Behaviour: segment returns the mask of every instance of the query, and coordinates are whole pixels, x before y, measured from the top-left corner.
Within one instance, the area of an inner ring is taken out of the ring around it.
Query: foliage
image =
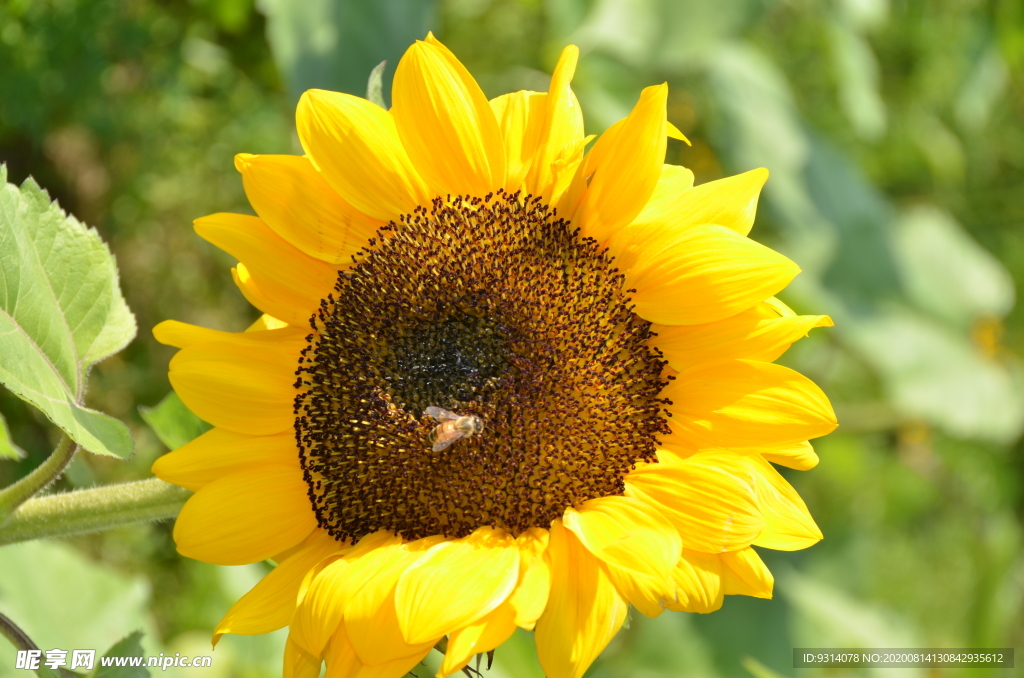
[[[133,446],[127,427],[115,419],[83,406],[87,377],[92,365],[123,349],[136,334],[135,320],[120,292],[115,262],[97,234],[66,214],[29,179],[20,189],[6,183],[7,169],[0,164],[0,266],[4,272],[0,303],[0,383],[44,412],[51,421],[61,427],[75,442],[91,452],[128,458]]]
[[[463,59],[491,97],[515,89],[543,90],[558,50],[572,40],[584,50],[575,82],[591,134],[626,114],[643,85],[669,80],[669,118],[695,143],[692,148],[670,140],[669,160],[693,168],[699,183],[764,164],[772,170],[753,235],[791,255],[805,269],[786,297],[799,311],[832,313],[838,326],[799,342],[783,359],[821,383],[838,409],[841,431],[815,444],[823,462],[811,472],[786,474],[807,500],[827,539],[804,554],[774,554],[769,564],[779,577],[774,601],[732,599],[711,616],[666,614],[653,621],[637,615],[592,670],[592,676],[792,676],[790,647],[863,642],[931,646],[1024,645],[1024,512],[1021,367],[1024,305],[1013,305],[1024,284],[1024,127],[1024,11],[1016,0],[964,3],[953,0],[722,0],[440,0],[403,13],[409,2],[194,0],[184,3],[51,0],[35,3],[12,0],[0,6],[0,158],[19,182],[31,174],[110,243],[122,270],[125,295],[145,331],[126,351],[98,365],[86,404],[128,422],[138,442],[131,462],[89,456],[75,461],[61,487],[145,477],[155,456],[201,430],[179,419],[164,376],[170,350],[155,344],[146,329],[171,316],[217,329],[240,329],[256,317],[223,273],[229,260],[193,236],[188,223],[211,211],[249,211],[230,157],[236,152],[295,152],[291,103],[305,86],[334,87],[363,96],[371,67],[387,58],[383,97],[404,44],[431,28]],[[166,524],[77,538],[65,552],[126,580],[152,582],[151,595],[136,607],[155,620],[143,643],[189,654],[205,654],[209,631],[237,595],[262,572],[262,567],[216,568],[178,558]],[[279,676],[280,637],[266,639],[224,638],[209,676]],[[45,425],[16,399],[0,397],[14,442],[27,452],[24,461],[0,460],[0,481],[4,486],[34,467],[50,446]],[[520,632],[496,653],[496,676],[539,676],[528,635]],[[31,590],[34,572],[11,547],[0,551],[0,574]],[[89,582],[86,567],[66,572],[69,599],[82,596]],[[57,621],[53,633],[76,631],[73,622]]]

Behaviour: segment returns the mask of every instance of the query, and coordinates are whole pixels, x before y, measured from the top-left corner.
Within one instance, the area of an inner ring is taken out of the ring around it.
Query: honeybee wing
[[[435,430],[435,437],[432,448],[432,452],[439,452],[444,450],[456,441],[464,437],[464,433],[456,429],[452,426],[439,425]]]
[[[447,421],[459,419],[461,416],[442,408],[434,406],[430,406],[425,409],[425,414],[432,417],[436,420],[441,421]]]

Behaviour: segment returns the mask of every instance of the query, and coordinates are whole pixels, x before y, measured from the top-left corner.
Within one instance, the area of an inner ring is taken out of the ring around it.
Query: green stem
[[[77,447],[67,435],[63,434],[59,444],[49,458],[26,476],[8,487],[0,491],[0,526],[21,505],[54,481],[72,460]]]
[[[40,538],[63,537],[98,531],[136,523],[174,518],[191,494],[189,491],[157,479],[152,479],[46,496],[29,500],[22,504],[0,528],[0,546]]]
[[[0,635],[7,639],[17,650],[40,650],[26,633],[5,615],[0,614]],[[44,657],[40,657],[40,667],[35,671],[40,678],[53,678],[54,674],[43,663]],[[78,678],[78,675],[71,671],[59,667],[57,674],[66,678]]]

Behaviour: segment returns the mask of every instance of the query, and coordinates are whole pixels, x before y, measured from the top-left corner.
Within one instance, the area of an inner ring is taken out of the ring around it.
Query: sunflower
[[[297,128],[305,156],[239,155],[235,161],[256,216],[218,213],[195,221],[197,233],[239,260],[232,276],[244,296],[264,314],[247,332],[231,333],[167,321],[153,329],[158,340],[181,349],[170,362],[169,379],[185,404],[215,428],[155,462],[156,476],[195,491],[175,522],[174,537],[180,554],[211,563],[234,566],[272,559],[277,566],[229,610],[213,634],[260,634],[289,626],[283,670],[287,678],[315,678],[326,661],[328,677],[399,677],[416,666],[435,645],[444,651],[442,677],[502,644],[517,628],[533,630],[540,663],[550,678],[579,678],[621,627],[631,606],[652,618],[667,610],[711,612],[726,594],[771,597],[773,578],[752,546],[794,551],[822,538],[803,501],[771,464],[810,469],[818,460],[807,441],[837,426],[828,399],[810,380],[772,361],[812,328],[832,324],[826,316],[798,316],[773,297],[800,271],[792,261],[748,238],[765,169],[695,186],[689,169],[663,164],[667,138],[683,136],[666,120],[667,85],[646,88],[628,117],[609,128],[590,149],[571,82],[579,51],[563,50],[546,93],[519,91],[488,100],[464,66],[431,34],[408,49],[397,68],[390,111],[350,94],[306,91],[297,108]]]

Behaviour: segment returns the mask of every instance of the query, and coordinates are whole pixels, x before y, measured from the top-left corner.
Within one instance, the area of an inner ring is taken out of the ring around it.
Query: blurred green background
[[[794,257],[805,271],[782,297],[800,312],[832,314],[837,325],[800,342],[782,360],[819,382],[835,405],[842,427],[815,445],[822,461],[812,472],[786,474],[802,493],[827,538],[799,553],[762,552],[778,579],[774,601],[729,597],[721,611],[707,616],[667,613],[655,621],[636,615],[591,670],[593,677],[855,676],[858,671],[791,669],[792,647],[1024,647],[1024,378],[1024,311],[1014,303],[1024,277],[1024,2],[1013,0],[261,0],[4,0],[0,5],[0,157],[17,183],[32,174],[67,209],[97,228],[116,253],[125,294],[139,321],[140,335],[126,351],[97,366],[88,398],[91,405],[131,423],[138,449],[129,462],[80,454],[57,490],[146,477],[153,460],[167,449],[144,423],[137,408],[156,404],[170,390],[165,371],[173,350],[155,343],[148,329],[168,317],[221,329],[240,330],[257,316],[230,282],[231,259],[194,235],[191,220],[214,211],[250,212],[231,159],[235,153],[300,153],[291,116],[299,93],[310,86],[364,93],[369,68],[388,58],[387,84],[403,48],[432,29],[462,59],[490,97],[518,89],[544,90],[557,53],[568,42],[579,44],[583,58],[574,84],[593,134],[626,114],[644,85],[670,82],[669,117],[694,143],[670,141],[668,161],[691,167],[700,183],[763,165],[772,170],[752,236]],[[133,629],[143,628],[147,651],[208,655],[210,631],[231,603],[268,569],[263,564],[228,569],[182,559],[175,552],[167,523],[60,541],[0,548],[0,606],[44,648],[105,648]],[[0,392],[0,407],[23,459],[0,461],[0,483],[7,485],[41,462],[56,442],[53,427],[21,401]],[[224,638],[206,678],[278,676],[283,637]],[[540,676],[528,634],[520,633],[498,652],[494,676]],[[997,670],[902,669],[899,677],[997,675]],[[14,675],[13,649],[1,644],[0,676]]]

